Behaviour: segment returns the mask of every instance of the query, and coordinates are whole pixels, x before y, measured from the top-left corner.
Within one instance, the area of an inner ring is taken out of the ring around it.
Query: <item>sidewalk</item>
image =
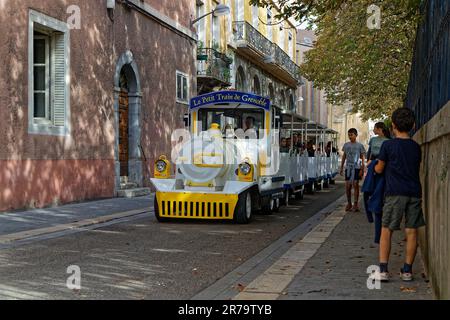
[[[370,290],[367,285],[368,275],[367,270],[369,266],[378,264],[378,246],[373,243],[374,231],[374,224],[369,224],[363,209],[361,213],[345,212],[344,208],[345,204],[341,199],[339,204],[334,211],[323,220],[303,238],[296,242],[276,261],[259,276],[245,284],[240,284],[239,293],[234,296],[233,300],[254,300],[275,299],[286,300],[361,299],[410,300],[433,299],[432,292],[428,281],[425,277],[422,260],[419,251],[413,268],[415,278],[414,282],[404,282],[400,280],[398,274],[403,262],[405,244],[403,240],[404,232],[394,232],[389,268],[392,276],[391,282],[381,284],[381,288]]]
[[[0,213],[0,239],[10,235],[18,235],[14,240],[21,238],[19,234],[27,232],[41,230],[40,234],[45,233],[46,230],[56,232],[52,228],[59,228],[59,229],[70,228],[70,224],[76,224],[76,228],[97,222],[104,222],[123,217],[151,211],[153,208],[153,196],[146,196],[135,198],[116,198],[65,205],[53,208],[35,209],[23,211]]]

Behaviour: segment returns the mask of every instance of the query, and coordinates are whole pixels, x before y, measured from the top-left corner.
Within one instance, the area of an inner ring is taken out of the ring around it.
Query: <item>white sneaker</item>
[[[403,281],[412,281],[413,279],[412,273],[404,272],[403,273],[403,268],[400,273],[400,276]]]

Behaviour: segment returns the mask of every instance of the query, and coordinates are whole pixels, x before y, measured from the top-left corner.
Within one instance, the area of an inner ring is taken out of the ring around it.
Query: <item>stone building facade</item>
[[[166,1],[152,0],[102,1],[82,0],[62,0],[24,1],[4,0],[0,2],[0,57],[1,117],[0,138],[3,142],[0,146],[0,211],[29,207],[40,207],[90,199],[116,196],[122,177],[138,186],[147,186],[154,159],[162,153],[170,153],[171,128],[183,127],[183,118],[189,99],[196,91],[195,73],[196,35],[191,31],[190,22],[195,12],[195,2],[190,0]]]
[[[296,93],[297,87],[301,80],[298,67],[295,63],[296,52],[295,47],[296,38],[295,25],[290,21],[275,21],[275,16],[278,12],[276,4],[272,9],[253,6],[246,0],[197,0],[197,18],[213,10],[220,4],[230,7],[230,15],[219,17],[209,15],[195,24],[199,39],[198,70],[198,93],[201,94],[225,88],[258,94],[270,98],[273,104],[285,110],[295,110]]]

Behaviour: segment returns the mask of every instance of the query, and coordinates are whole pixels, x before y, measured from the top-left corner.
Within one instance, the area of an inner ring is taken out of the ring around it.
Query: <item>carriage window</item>
[[[232,110],[234,109],[218,110],[204,109],[199,112],[199,118],[202,124],[202,131],[206,131],[210,128],[213,123],[219,124],[220,128],[225,135],[227,129],[235,130],[240,129],[244,130],[244,131],[250,127],[257,131],[264,128],[264,111],[244,109],[236,111]]]

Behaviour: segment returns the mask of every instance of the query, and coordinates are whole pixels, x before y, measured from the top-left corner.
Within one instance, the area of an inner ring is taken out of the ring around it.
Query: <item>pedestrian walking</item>
[[[400,108],[393,113],[392,118],[395,139],[384,142],[381,148],[375,171],[380,174],[384,172],[386,181],[385,200],[383,208],[382,227],[380,246],[380,271],[377,278],[382,281],[389,281],[388,265],[391,245],[392,233],[396,230],[400,230],[401,221],[405,218],[406,236],[406,253],[404,267],[399,271],[403,281],[412,281],[412,267],[417,251],[417,234],[418,228],[425,226],[425,222],[421,205],[421,197],[422,193],[419,175],[421,156],[421,150],[419,145],[411,139],[409,134],[415,125],[414,113],[408,108]]]
[[[367,155],[368,162],[366,168],[367,168],[367,172],[362,188],[365,210],[369,223],[375,223],[375,238],[374,242],[379,245],[380,241],[382,224],[382,210],[384,198],[385,186],[385,179],[383,174],[376,174],[375,167],[382,144],[390,139],[390,132],[383,122],[379,122],[375,124],[373,132],[377,135],[371,139],[369,143],[369,147]]]
[[[348,203],[346,207],[346,211],[352,210],[356,212],[359,211],[358,200],[359,202],[359,182],[363,176],[364,169],[365,155],[366,152],[364,146],[360,143],[356,141],[358,134],[357,129],[351,128],[348,132],[349,142],[345,143],[342,150],[343,154],[341,163],[340,174],[343,175],[345,166],[346,194]],[[354,189],[354,203],[352,207],[352,189]]]
[[[374,132],[376,136],[372,138],[371,139],[369,143],[369,148],[367,154],[367,159],[369,162],[375,160],[378,156],[381,149],[382,143],[390,139],[390,133],[388,129],[384,123],[383,122],[379,122],[375,124],[373,132]]]

